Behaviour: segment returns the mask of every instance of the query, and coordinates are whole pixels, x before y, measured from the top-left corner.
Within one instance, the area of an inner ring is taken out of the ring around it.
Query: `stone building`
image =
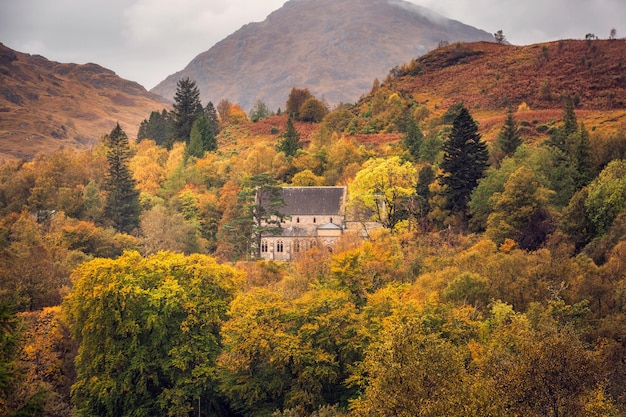
[[[332,187],[283,187],[281,191],[285,206],[279,210],[287,217],[281,224],[281,233],[276,235],[264,235],[261,241],[261,257],[267,260],[290,261],[299,253],[303,252],[315,246],[327,248],[331,250],[338,238],[344,233],[346,226],[345,206],[347,194],[347,188],[343,186],[336,186]]]

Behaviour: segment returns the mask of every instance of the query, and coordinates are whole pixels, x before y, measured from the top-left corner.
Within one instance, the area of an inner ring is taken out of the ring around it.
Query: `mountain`
[[[332,105],[341,102],[354,102],[371,88],[374,79],[384,77],[392,67],[406,62],[435,48],[441,42],[493,40],[493,35],[456,21],[448,19],[427,9],[402,0],[290,0],[281,8],[270,14],[264,22],[248,24],[193,59],[183,70],[168,77],[150,91],[166,98],[173,98],[178,80],[187,76],[196,81],[204,104],[211,101],[215,104],[224,97],[248,110],[260,99],[274,110],[284,106],[291,88],[307,88],[315,95]]]
[[[0,159],[31,158],[38,152],[50,152],[64,146],[83,148],[91,146],[113,129],[118,121],[130,138],[136,134],[140,122],[154,110],[159,110],[167,106],[162,98],[145,90],[141,85],[118,77],[114,72],[95,64],[66,64],[50,61],[41,56],[17,52],[0,43]]]

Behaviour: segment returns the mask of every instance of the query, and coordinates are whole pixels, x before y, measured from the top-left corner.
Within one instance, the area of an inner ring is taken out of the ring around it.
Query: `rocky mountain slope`
[[[31,158],[38,152],[50,152],[64,146],[81,148],[92,146],[105,134],[109,133],[118,121],[130,137],[134,136],[140,123],[153,110],[159,110],[167,106],[162,98],[145,90],[141,85],[121,78],[111,71],[95,64],[78,65],[57,63],[40,56],[18,52],[0,44],[0,161],[15,158]]]
[[[265,21],[246,25],[191,61],[183,70],[170,76],[150,91],[167,98],[173,97],[178,79],[189,77],[197,82],[203,103],[211,101],[215,104],[221,99],[225,98],[249,110],[257,100],[262,100],[272,109],[284,108],[291,87],[305,88],[332,105],[341,102],[353,102],[369,90],[375,78],[384,78],[391,68],[433,49],[441,42],[492,40],[493,36],[486,32],[436,14],[428,9],[400,0],[290,0],[281,8],[269,15]]]

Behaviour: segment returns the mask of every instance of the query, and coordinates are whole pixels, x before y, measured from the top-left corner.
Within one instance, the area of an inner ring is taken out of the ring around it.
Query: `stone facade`
[[[281,191],[285,206],[279,210],[287,217],[281,224],[281,234],[263,236],[261,243],[261,257],[266,260],[291,261],[300,253],[304,252],[315,246],[331,250],[338,238],[343,234],[346,227],[345,206],[347,191],[346,187],[283,187]]]

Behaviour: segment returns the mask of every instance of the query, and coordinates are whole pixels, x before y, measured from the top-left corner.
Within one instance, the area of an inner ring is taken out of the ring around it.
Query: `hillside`
[[[623,64],[626,54],[626,42],[622,40],[608,41],[561,40],[549,43],[521,46],[484,42],[453,44],[433,51],[393,69],[383,84],[385,88],[427,108],[431,116],[441,116],[454,104],[460,102],[465,104],[479,123],[481,132],[487,140],[494,139],[502,125],[507,107],[519,108],[516,118],[522,122],[525,138],[541,138],[547,136],[547,130],[562,116],[563,96],[575,97],[577,115],[589,129],[613,132],[626,130],[626,69]],[[357,103],[357,112],[363,112],[374,101],[375,91],[371,92]]]
[[[170,76],[150,91],[167,98],[173,97],[178,79],[189,77],[198,84],[203,102],[212,101],[215,105],[222,97],[239,104],[248,111],[259,98],[272,109],[283,108],[291,87],[306,88],[332,105],[341,102],[353,102],[369,90],[374,79],[384,77],[391,68],[435,48],[441,42],[490,40],[494,37],[486,32],[436,14],[429,10],[401,0],[291,0],[261,23],[248,24],[194,59],[181,71]]]
[[[122,79],[113,72],[95,64],[82,65],[57,63],[40,56],[21,53],[0,44],[0,161],[17,157],[31,158],[38,152],[50,152],[64,146],[83,148],[91,145],[114,127],[117,121],[131,135],[135,134],[140,122],[153,110],[158,110],[166,106],[165,102],[136,83]]]

